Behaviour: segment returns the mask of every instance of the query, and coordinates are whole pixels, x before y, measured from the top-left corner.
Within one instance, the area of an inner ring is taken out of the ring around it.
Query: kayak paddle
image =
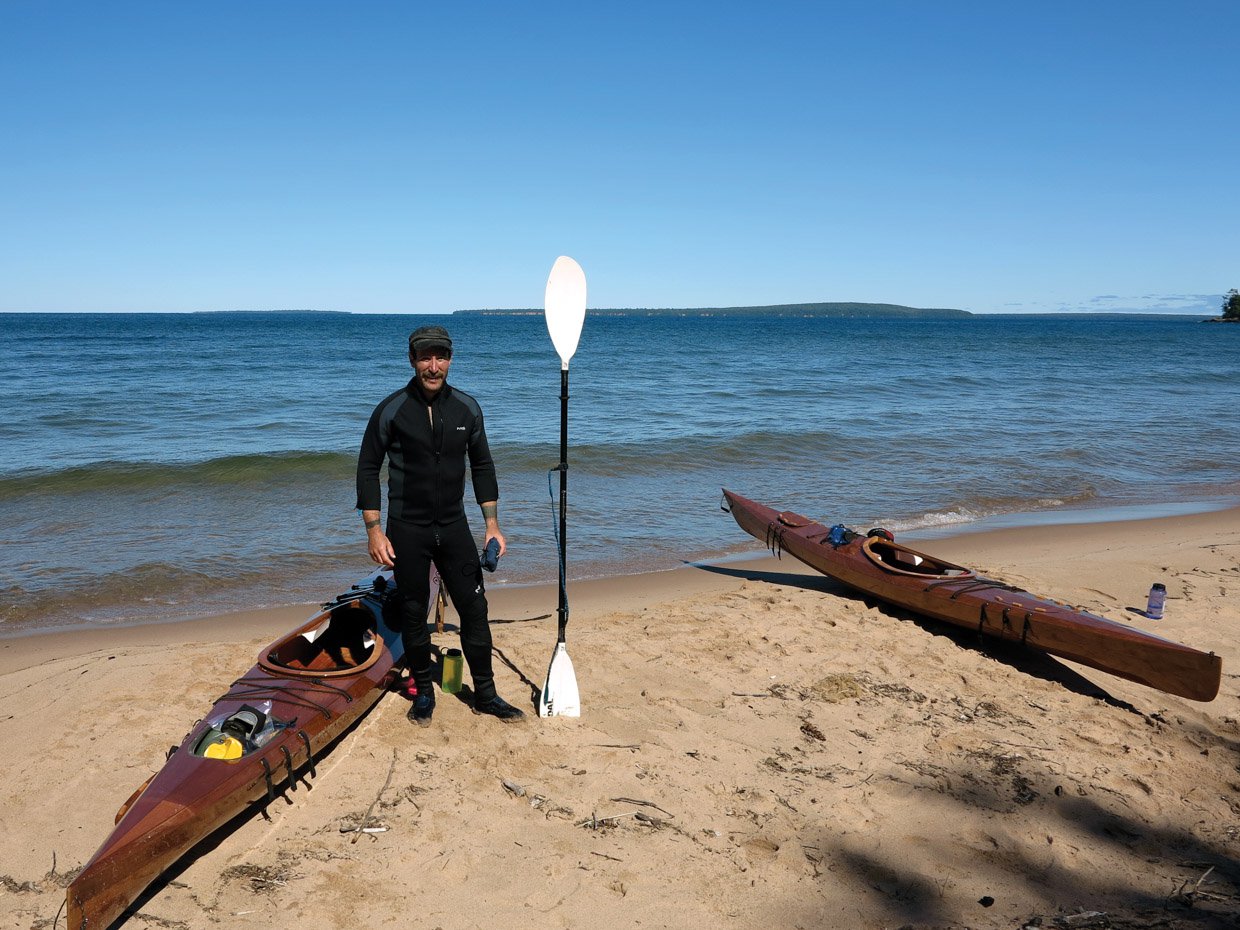
[[[569,616],[566,583],[566,525],[568,380],[569,362],[577,347],[586,312],[586,281],[583,270],[571,257],[561,256],[556,261],[548,278],[545,294],[545,317],[550,336],[561,361],[560,488],[558,541],[559,577],[558,639],[539,700],[539,717],[563,716],[580,717],[580,698],[573,665],[566,648],[566,628]]]

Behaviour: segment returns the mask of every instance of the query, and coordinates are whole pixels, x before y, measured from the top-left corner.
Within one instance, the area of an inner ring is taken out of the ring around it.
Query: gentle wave
[[[758,459],[773,467],[785,462],[804,461],[808,457],[832,454],[846,443],[845,437],[835,431],[801,431],[794,433],[760,430],[726,435],[682,435],[626,441],[576,443],[570,447],[570,468],[603,477],[653,475],[669,472],[688,472],[734,464],[749,464]],[[558,446],[513,443],[496,451],[500,469],[536,471],[555,467],[558,462]],[[873,444],[855,438],[847,440],[850,455]]]
[[[335,577],[338,584],[362,572],[359,546],[326,548],[320,552],[283,555],[278,564],[215,557],[194,565],[158,562],[148,562],[105,573],[56,571],[46,580],[34,572],[0,592],[0,637],[55,626],[131,621],[135,616],[166,620],[200,616],[231,609],[257,608],[299,601],[314,601],[335,592],[323,579]]]
[[[114,460],[45,471],[31,471],[0,477],[0,501],[32,494],[164,488],[168,486],[266,486],[308,480],[350,483],[357,462],[356,453],[300,451],[227,456],[195,462],[171,463]],[[629,441],[577,443],[569,450],[572,468],[601,476],[652,474],[700,469],[705,462],[715,465],[752,462],[757,455],[773,465],[839,449],[846,439],[834,431],[804,431],[792,435],[763,430],[727,436],[693,435]],[[558,467],[558,446],[547,443],[509,443],[493,448],[500,474],[547,471]],[[870,444],[849,438],[849,455],[865,450]]]
[[[66,492],[125,491],[182,486],[263,486],[288,483],[309,478],[336,481],[349,481],[356,465],[356,455],[352,453],[309,452],[227,456],[200,462],[174,463],[108,461],[44,472],[27,472],[0,478],[0,501],[31,495],[54,495]]]
[[[1011,514],[1028,513],[1066,508],[1078,507],[1098,498],[1095,489],[1089,488],[1078,493],[1054,498],[1032,498],[1009,497],[1000,499],[980,499],[910,517],[893,519],[884,525],[893,531],[914,531],[919,529],[938,528],[976,523],[993,517]]]

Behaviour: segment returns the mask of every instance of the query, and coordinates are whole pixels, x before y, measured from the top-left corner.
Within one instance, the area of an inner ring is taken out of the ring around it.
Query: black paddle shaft
[[[566,585],[566,553],[568,446],[568,370],[565,366],[561,370],[561,394],[560,469],[559,554],[559,575],[558,642],[563,644],[566,640],[565,633],[569,615]]]

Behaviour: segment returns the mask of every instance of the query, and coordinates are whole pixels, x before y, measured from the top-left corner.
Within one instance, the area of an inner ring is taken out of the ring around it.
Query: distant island
[[[679,316],[684,317],[733,316],[795,317],[956,319],[973,316],[969,311],[943,308],[925,309],[892,304],[824,302],[758,306],[686,308],[588,308],[589,315],[628,316]],[[541,315],[545,312],[541,309],[478,309],[454,311],[453,315],[474,316],[510,316]]]
[[[204,310],[190,311],[194,314],[229,315],[303,315],[307,314],[324,315],[350,315],[350,311],[302,309],[267,309],[265,310]]]

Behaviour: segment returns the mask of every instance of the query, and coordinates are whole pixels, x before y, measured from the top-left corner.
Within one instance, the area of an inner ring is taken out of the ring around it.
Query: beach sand
[[[1236,927],[1240,920],[1240,510],[1154,520],[1008,530],[935,540],[922,548],[1044,595],[1062,599],[1224,657],[1222,692],[1204,705],[1012,647],[980,644],[972,634],[874,607],[791,559],[758,558],[570,585],[569,646],[582,692],[583,716],[504,725],[443,694],[430,730],[407,723],[405,698],[390,694],[319,763],[315,779],[214,838],[151,890],[125,926],[179,928],[529,927],[807,928]],[[304,606],[176,624],[0,640],[0,928],[50,928],[70,879],[109,833],[115,811],[266,643],[312,611]],[[546,671],[555,637],[555,588],[496,589],[491,595],[500,693],[525,707]],[[1165,620],[1140,617],[1151,582],[1169,588]],[[341,832],[376,802],[373,817],[387,831],[357,838]]]

